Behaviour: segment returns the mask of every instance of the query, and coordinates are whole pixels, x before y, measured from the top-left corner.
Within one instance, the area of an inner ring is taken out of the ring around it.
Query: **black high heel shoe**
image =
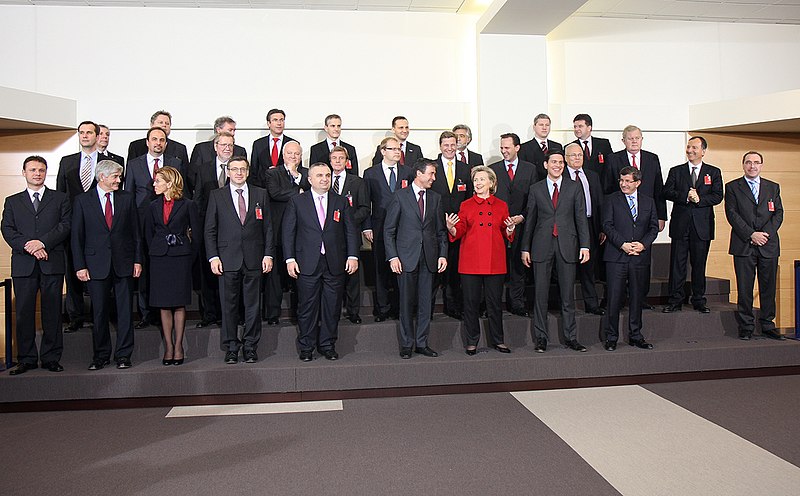
[[[179,358],[173,358],[172,363],[172,365],[176,365],[176,366],[184,364],[185,356],[184,357],[177,359]],[[182,348],[182,353],[180,354],[184,355],[186,355],[185,354]]]
[[[162,365],[164,366],[168,366],[173,365],[174,361],[173,359],[169,359],[165,358],[163,359],[162,360]]]

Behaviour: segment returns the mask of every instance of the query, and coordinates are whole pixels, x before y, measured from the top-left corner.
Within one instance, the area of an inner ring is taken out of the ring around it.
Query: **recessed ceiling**
[[[800,24],[800,0],[589,0],[574,13],[574,17],[600,17],[642,19],[716,22],[783,24]]]

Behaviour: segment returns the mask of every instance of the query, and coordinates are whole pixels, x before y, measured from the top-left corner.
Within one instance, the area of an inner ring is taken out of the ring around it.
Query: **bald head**
[[[302,160],[302,149],[299,143],[295,141],[291,141],[284,144],[283,149],[283,155],[284,163],[288,166],[295,167],[299,166]]]

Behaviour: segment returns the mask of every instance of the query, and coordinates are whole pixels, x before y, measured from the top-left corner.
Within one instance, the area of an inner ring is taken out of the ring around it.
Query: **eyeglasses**
[[[236,174],[240,173],[244,173],[248,171],[248,167],[233,167],[235,168],[228,167],[228,172]]]
[[[756,165],[760,165],[763,163],[760,161],[746,161],[744,164],[748,166]]]
[[[569,158],[576,158],[581,157],[585,154],[581,153],[572,153],[574,154],[570,154],[566,155],[568,159]]]
[[[234,148],[232,147],[235,146],[231,143],[216,143],[217,146],[221,148],[228,149]]]
[[[401,147],[385,147],[384,150],[393,151],[400,151],[401,149]]]

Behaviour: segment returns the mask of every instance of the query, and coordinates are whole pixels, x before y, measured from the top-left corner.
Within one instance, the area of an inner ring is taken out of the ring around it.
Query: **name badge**
[[[600,164],[604,164],[604,158],[603,154],[599,154],[598,157],[598,161]]]
[[[774,212],[775,210],[774,202],[771,200],[769,201],[768,202],[768,211],[770,212]]]
[[[333,216],[333,220],[336,222],[340,222],[340,212],[338,209],[334,211]]]
[[[350,207],[353,207],[353,198],[351,194],[349,192],[346,196],[347,201],[348,200]]]
[[[407,187],[408,185],[408,181],[405,179],[404,178],[401,182],[401,189],[403,189]]]
[[[350,161],[351,160],[347,160],[346,165],[346,169],[352,169],[352,165]]]
[[[462,183],[459,183],[457,186],[457,191],[460,192],[466,192],[466,185]]]
[[[255,209],[255,215],[257,220],[263,220],[263,212],[261,207],[257,202]]]
[[[709,174],[706,174],[704,177],[704,184],[707,185],[711,185],[712,183],[711,178]]]

